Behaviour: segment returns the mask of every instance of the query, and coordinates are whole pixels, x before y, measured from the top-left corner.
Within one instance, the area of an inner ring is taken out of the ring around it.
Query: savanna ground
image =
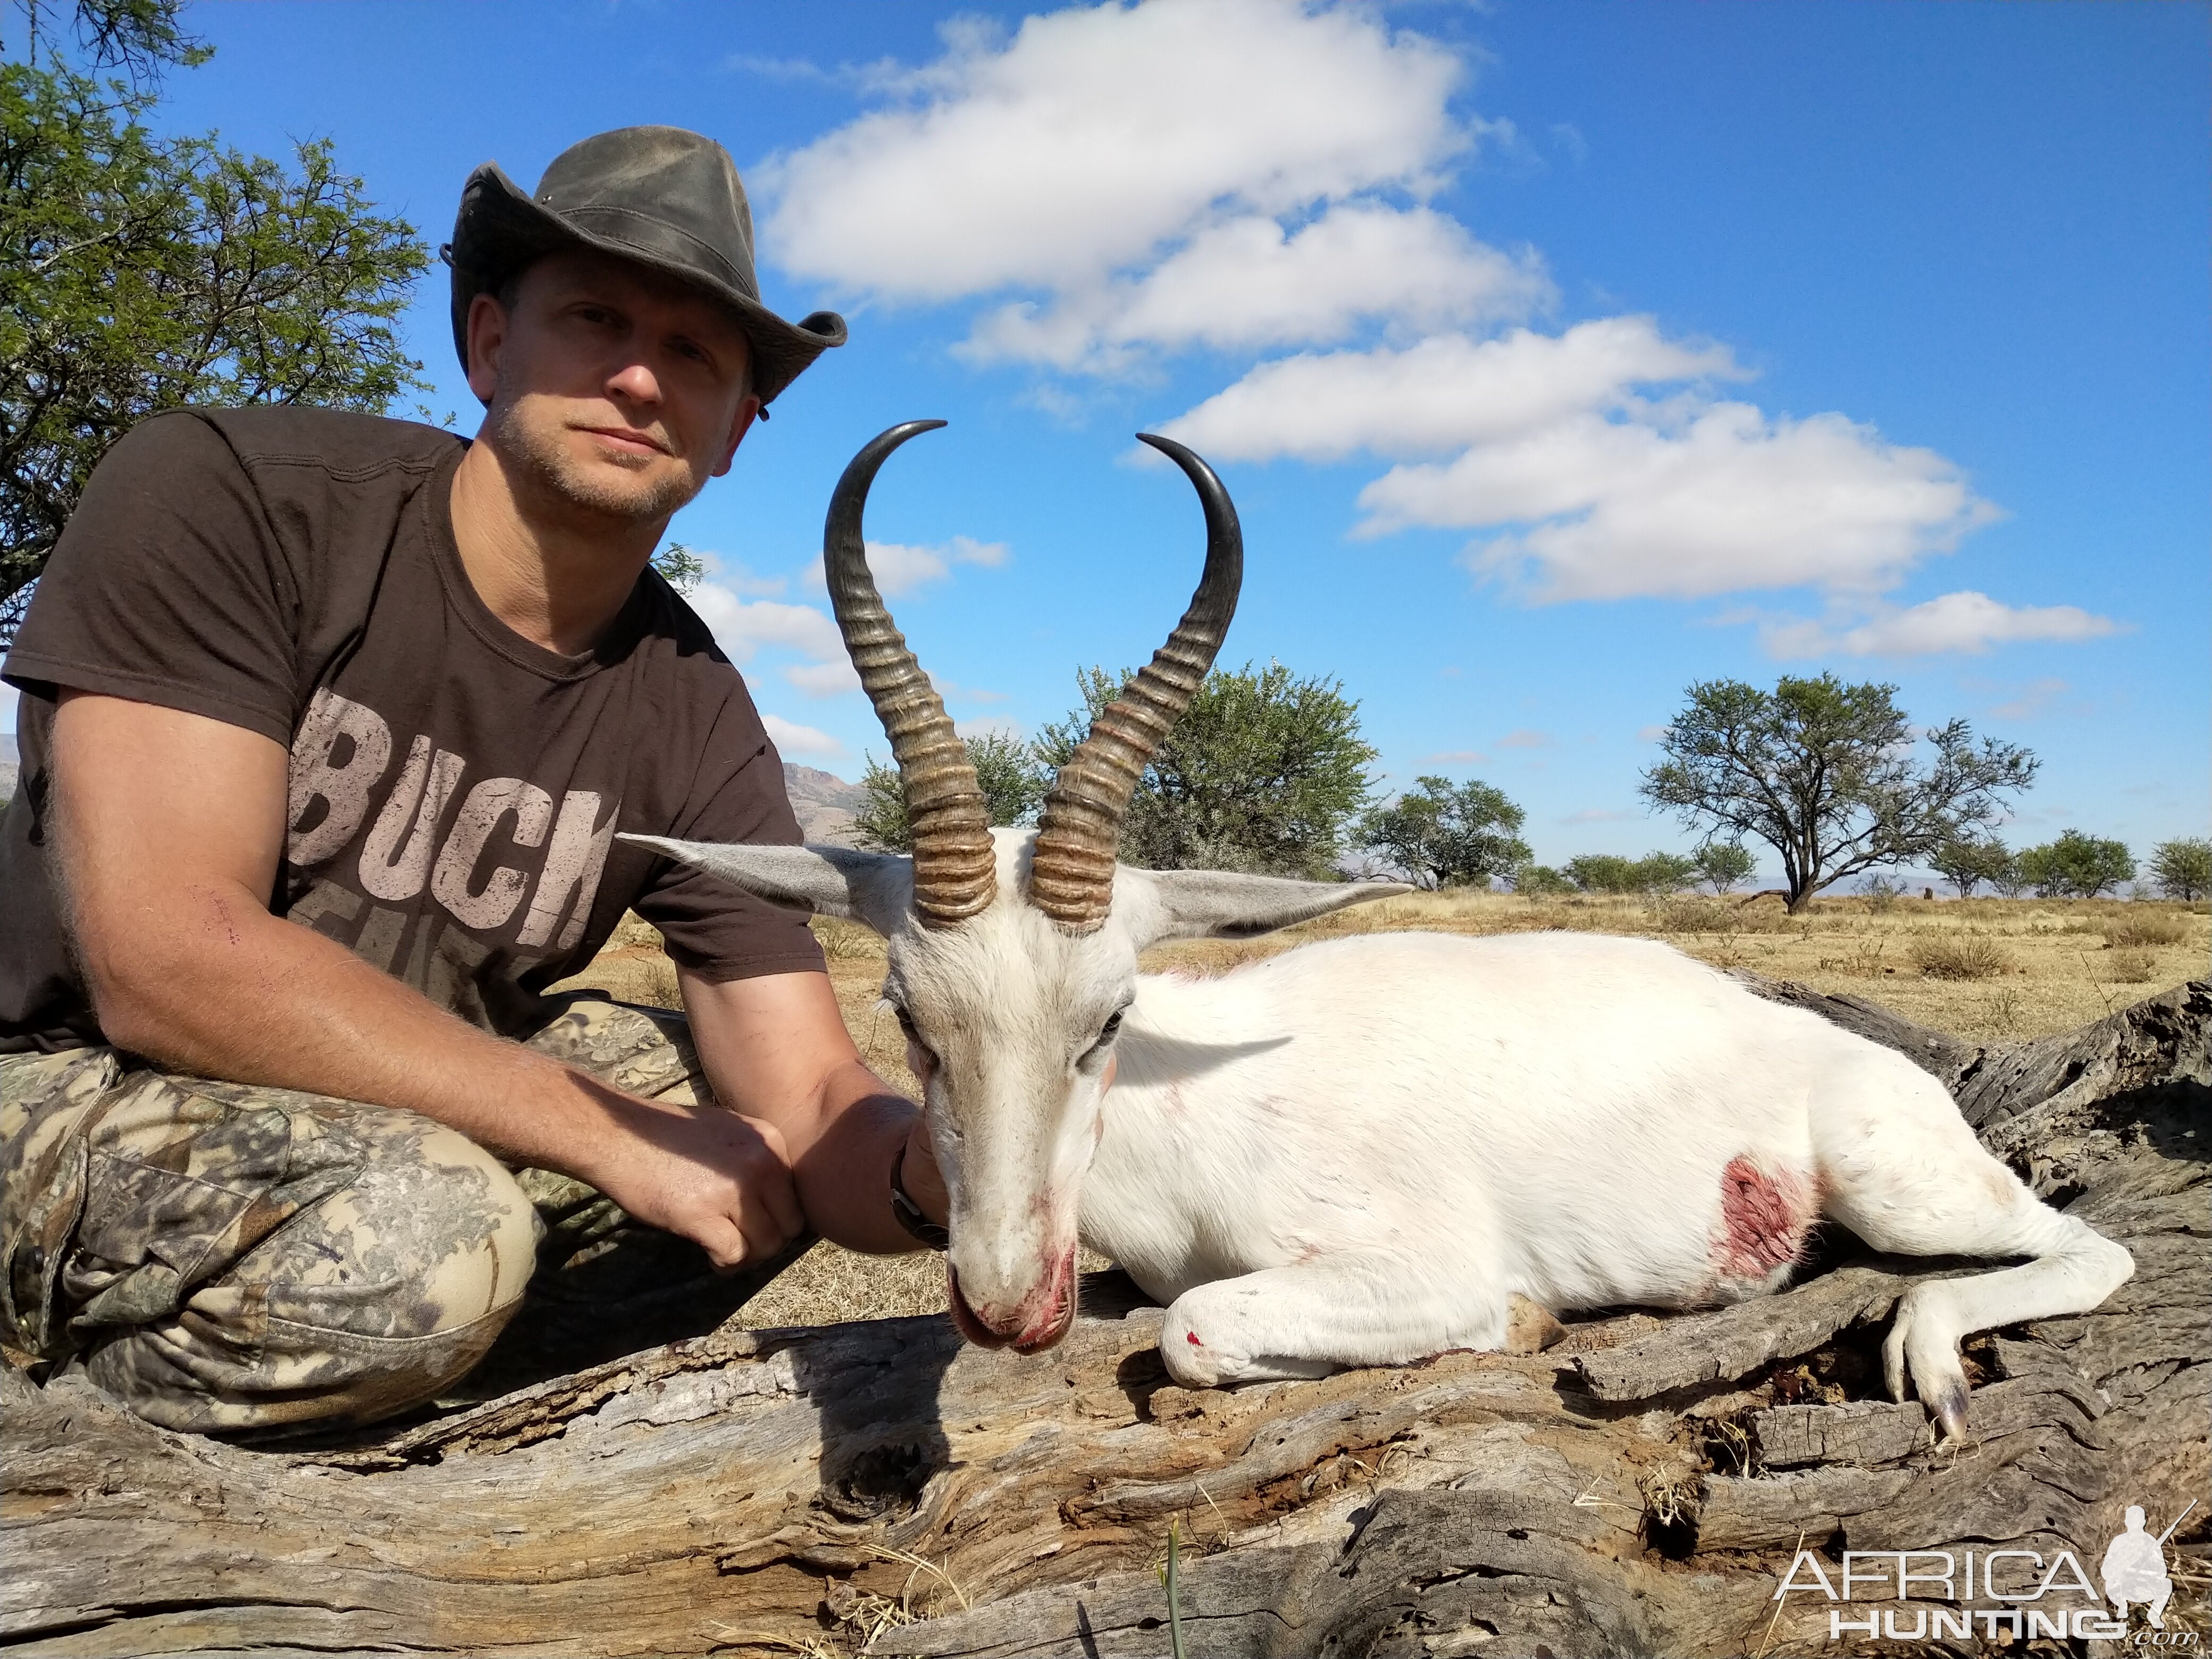
[[[1255,941],[1175,944],[1146,954],[1146,970],[1220,973],[1316,939],[1365,932],[1430,931],[1480,935],[1558,929],[1661,939],[1700,960],[1881,1003],[1912,1021],[1977,1041],[2021,1041],[2066,1031],[2204,972],[2212,956],[2212,916],[2206,905],[2121,900],[1819,898],[1806,915],[1790,917],[1778,898],[1547,896],[1455,890],[1409,895],[1362,906]],[[947,1306],[941,1261],[929,1252],[890,1258],[860,1255],[826,1243],[816,1246],[738,1313],[736,1322],[757,1328],[944,1311]],[[896,1023],[878,1003],[885,953],[880,939],[856,923],[814,921],[846,1022],[866,1059],[888,1083],[915,1091]],[[567,987],[599,988],[622,1000],[679,1007],[676,974],[654,928],[630,916],[597,959]],[[1085,1255],[1085,1270],[1109,1265]]]

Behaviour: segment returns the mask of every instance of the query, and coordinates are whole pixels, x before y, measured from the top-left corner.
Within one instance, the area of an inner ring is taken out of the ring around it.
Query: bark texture
[[[1984,1140],[2034,1182],[2134,1252],[2136,1277],[2096,1312],[1993,1334],[1969,1345],[1974,1443],[1938,1449],[1920,1407],[1881,1396],[1878,1345],[1888,1310],[1913,1278],[1967,1266],[1875,1258],[1841,1237],[1797,1290],[1707,1315],[1578,1318],[1542,1353],[1446,1356],[1422,1366],[1218,1392],[1171,1387],[1152,1347],[1160,1319],[1115,1274],[1087,1285],[1087,1310],[1062,1347],[1030,1358],[965,1348],[940,1318],[705,1336],[623,1358],[428,1421],[345,1440],[243,1447],[154,1430],[66,1377],[39,1389],[5,1371],[0,1650],[22,1655],[428,1653],[687,1655],[871,1652],[919,1656],[1161,1655],[1170,1644],[1158,1566],[1176,1528],[1187,1649],[1199,1656],[1838,1654],[1819,1598],[1772,1599],[1795,1549],[2072,1548],[2090,1567],[2133,1502],[2161,1527],[2212,1481],[2207,1443],[2211,986],[2197,982],[2045,1042],[1985,1049],[1911,1025],[1869,1003],[1757,985],[1906,1053],[1948,1085]],[[2176,1538],[2203,1561],[2203,1504]],[[2184,1580],[2168,1626],[2202,1601],[2203,1583]]]

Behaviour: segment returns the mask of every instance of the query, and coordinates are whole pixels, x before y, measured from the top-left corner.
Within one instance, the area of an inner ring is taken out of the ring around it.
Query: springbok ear
[[[887,938],[909,909],[912,892],[912,865],[908,857],[828,846],[753,845],[701,842],[623,833],[617,838],[651,848],[665,855],[695,866],[769,902],[860,921]]]
[[[1210,937],[1237,939],[1261,935],[1351,906],[1413,891],[1407,884],[1381,883],[1320,883],[1256,875],[1200,871],[1125,872],[1121,876],[1151,899],[1128,907],[1128,921],[1143,945],[1180,939]],[[1122,908],[1118,891],[1115,908]]]

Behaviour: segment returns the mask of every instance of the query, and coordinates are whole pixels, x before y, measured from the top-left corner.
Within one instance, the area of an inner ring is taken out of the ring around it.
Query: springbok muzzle
[[[974,1304],[964,1293],[957,1269],[947,1264],[949,1297],[955,1325],[968,1340],[986,1347],[1012,1346],[1018,1352],[1028,1353],[1052,1346],[1064,1336],[1073,1319],[1076,1304],[1076,1252],[1072,1248],[1053,1262],[1036,1288],[1013,1305]]]

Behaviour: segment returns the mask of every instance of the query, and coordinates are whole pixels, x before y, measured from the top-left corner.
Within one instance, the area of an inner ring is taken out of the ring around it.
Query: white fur
[[[1138,951],[1164,938],[1263,931],[1373,895],[1341,885],[1121,869],[1106,927],[1073,937],[1022,902],[1030,836],[1000,831],[998,901],[958,929],[927,930],[913,917],[905,860],[858,853],[657,844],[765,896],[861,917],[890,940],[886,994],[912,1021],[939,1158],[952,1196],[952,1268],[977,1316],[1010,1338],[1046,1328],[1048,1288],[1078,1232],[1169,1306],[1161,1350],[1173,1376],[1198,1387],[1498,1346],[1513,1292],[1558,1312],[1625,1304],[1681,1308],[1779,1289],[1790,1263],[1749,1271],[1729,1251],[1723,1176],[1749,1166],[1802,1197],[1802,1219],[1831,1218],[1887,1251],[2033,1258],[2022,1267],[1920,1287],[1902,1301],[1884,1356],[1897,1398],[1907,1380],[1952,1434],[1964,1432],[1966,1384],[1956,1347],[1973,1330],[2094,1307],[2133,1271],[2127,1252],[2042,1204],[1974,1139],[1942,1086],[1902,1056],[1802,1011],[1771,1003],[1661,944],[1592,934],[1369,934],[1308,945],[1212,980],[1136,973]],[[1119,1040],[1099,1046],[1100,1025],[1126,1004]],[[1101,1091],[1109,1051],[1119,1076]]]

